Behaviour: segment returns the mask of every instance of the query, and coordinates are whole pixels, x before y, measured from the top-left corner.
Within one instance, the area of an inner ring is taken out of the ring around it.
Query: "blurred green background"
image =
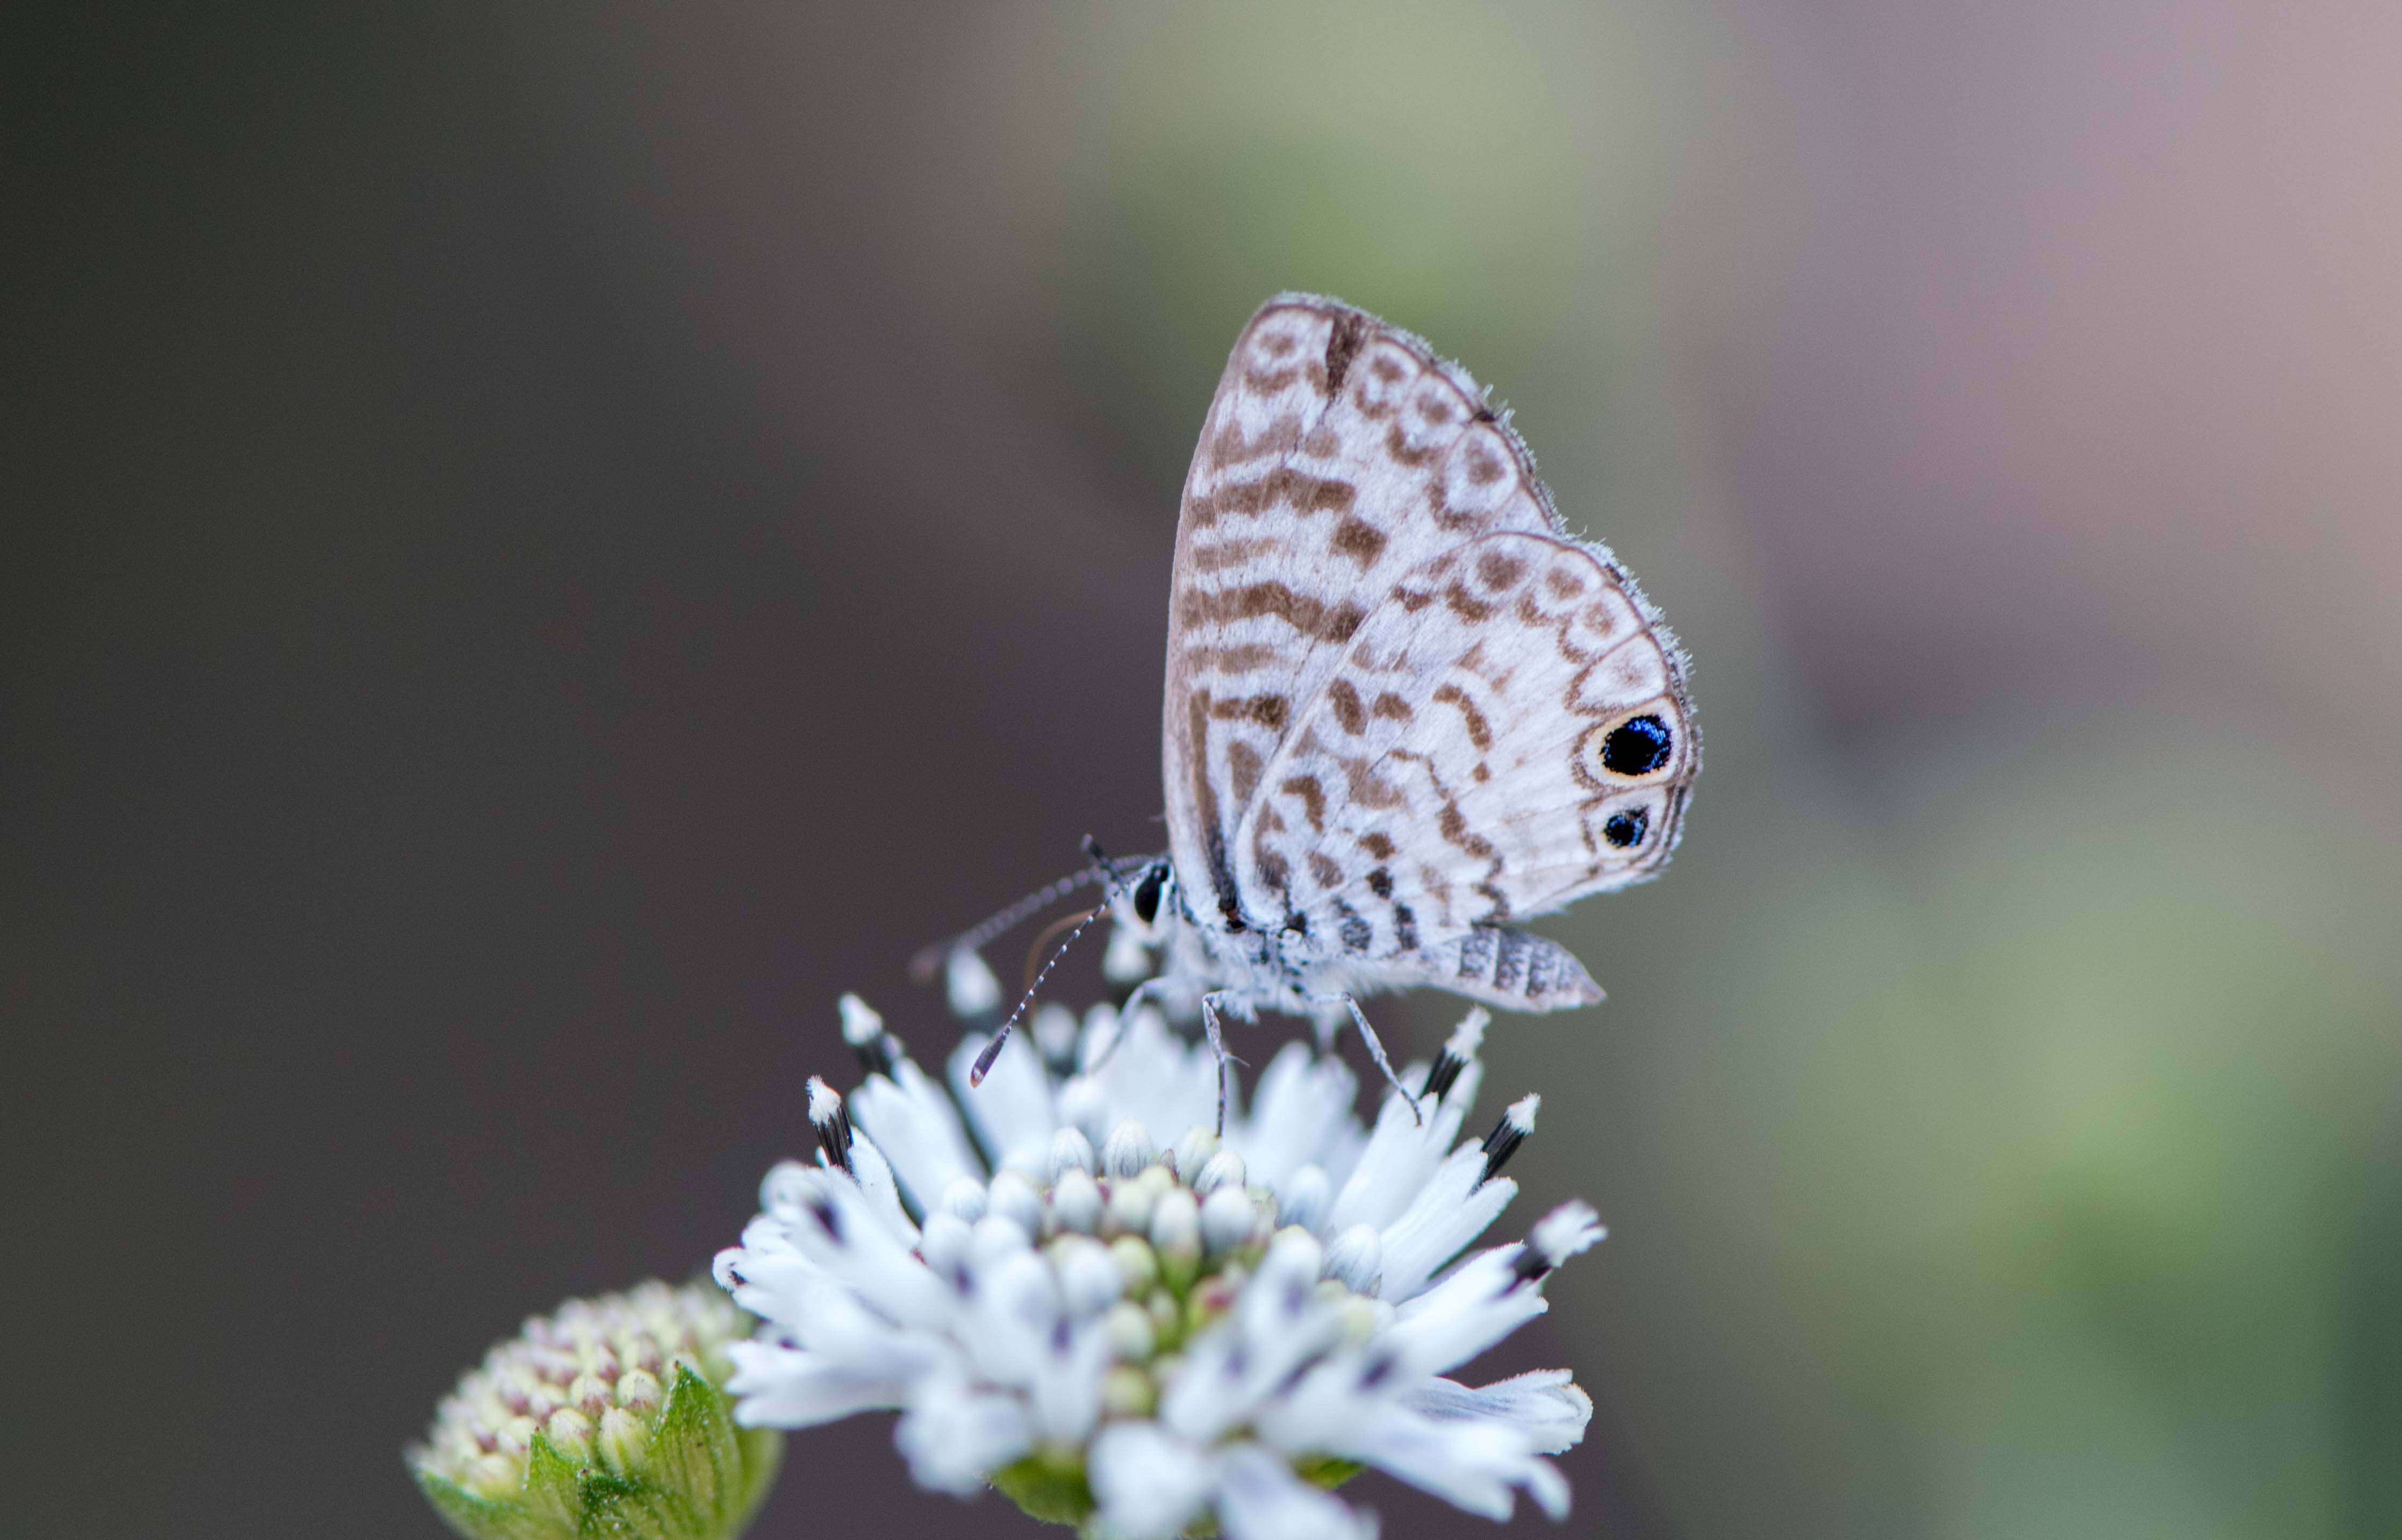
[[[1682,853],[1662,881],[1552,921],[1611,991],[1597,1011],[1497,1030],[1492,1086],[1545,1091],[1527,1201],[1589,1195],[1613,1236],[1558,1282],[1528,1362],[1572,1362],[1598,1402],[1570,1529],[1616,1535],[2378,1535],[2402,1533],[2402,105],[2392,91],[2402,12],[2212,0],[2015,6],[1624,4],[728,6],[15,13],[11,34],[5,799],[12,1279],[38,1410],[12,1422],[31,1533],[436,1533],[396,1462],[452,1375],[531,1309],[699,1264],[739,1229],[758,1172],[806,1144],[801,1077],[842,1062],[831,1003],[857,987],[932,1047],[945,1030],[901,968],[915,945],[1074,865],[1077,837],[1155,846],[1157,682],[1177,487],[1228,341],[1269,292],[1329,290],[1428,336],[1512,405],[1567,518],[1618,548],[1691,647],[1707,759]],[[801,1435],[759,1533],[1032,1533],[1010,1513],[908,1493],[881,1424]],[[1367,1481],[1392,1533],[1485,1533],[1401,1488]],[[1417,999],[1379,1013],[1423,1048],[1456,1013]]]

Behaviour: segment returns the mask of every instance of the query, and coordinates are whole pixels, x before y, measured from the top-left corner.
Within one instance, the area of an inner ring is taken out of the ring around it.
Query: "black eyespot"
[[[1616,812],[1606,820],[1603,830],[1604,839],[1614,847],[1623,849],[1639,844],[1648,831],[1648,811],[1641,809]]]
[[[1153,924],[1157,917],[1166,877],[1166,867],[1163,865],[1156,865],[1147,869],[1131,895],[1132,906],[1139,920],[1145,925]]]
[[[1666,762],[1673,749],[1673,734],[1658,716],[1648,715],[1630,719],[1610,732],[1605,739],[1600,757],[1605,768],[1617,776],[1633,777],[1650,773]]]

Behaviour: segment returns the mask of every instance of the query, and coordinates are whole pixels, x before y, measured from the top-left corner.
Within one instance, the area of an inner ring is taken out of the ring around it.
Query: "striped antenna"
[[[1121,887],[1115,869],[1092,837],[1086,835],[1083,849],[1093,864],[1087,878],[1103,882],[1105,889],[1102,902],[1083,917],[1040,968],[1017,1005],[973,1063],[969,1075],[970,1089],[979,1086],[998,1058],[1013,1028],[1023,1018],[1047,977],[1094,921],[1108,912]]]

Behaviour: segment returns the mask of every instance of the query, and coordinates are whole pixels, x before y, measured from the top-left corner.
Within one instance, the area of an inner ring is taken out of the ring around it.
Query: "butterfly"
[[[1183,491],[1173,563],[1162,739],[1168,852],[1126,869],[1117,918],[1162,951],[1161,970],[1136,992],[1200,1017],[1223,1066],[1222,1018],[1251,1020],[1263,1009],[1314,1018],[1326,1038],[1348,1017],[1389,1080],[1394,1074],[1359,1001],[1376,992],[1427,986],[1518,1011],[1552,1011],[1598,1002],[1603,992],[1567,949],[1516,923],[1657,874],[1676,846],[1700,760],[1682,652],[1609,550],[1567,531],[1524,443],[1467,374],[1410,334],[1332,298],[1286,293],[1263,304],[1240,333],[1211,402]]]

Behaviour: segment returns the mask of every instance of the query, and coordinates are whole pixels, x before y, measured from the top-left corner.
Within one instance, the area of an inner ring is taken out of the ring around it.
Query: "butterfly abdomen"
[[[1438,988],[1503,1008],[1525,1011],[1564,1009],[1600,1002],[1604,992],[1577,958],[1556,941],[1503,927],[1479,925],[1420,952],[1423,969],[1408,981]]]

